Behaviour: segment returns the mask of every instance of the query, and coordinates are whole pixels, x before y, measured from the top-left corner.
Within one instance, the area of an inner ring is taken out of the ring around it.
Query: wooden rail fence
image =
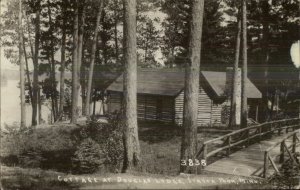
[[[197,154],[197,158],[201,159],[206,160],[206,163],[209,163],[208,160],[211,157],[216,154],[226,150],[227,157],[231,154],[233,148],[235,148],[239,145],[249,146],[254,138],[258,139],[254,142],[260,142],[267,134],[273,134],[276,130],[279,136],[284,129],[288,133],[290,129],[293,131],[300,128],[300,118],[294,118],[292,119],[287,119],[269,122],[263,123],[258,125],[250,126],[246,128],[240,129],[230,133],[211,140],[205,141],[200,149]],[[220,144],[220,140],[222,142],[222,146],[215,149],[214,144]]]
[[[292,133],[288,135],[285,136],[285,137],[275,144],[267,149],[264,154],[264,162],[263,177],[266,178],[268,174],[269,167],[270,163],[276,173],[279,173],[278,167],[276,165],[274,161],[275,158],[279,156],[280,156],[279,161],[279,163],[283,163],[285,158],[285,152],[287,152],[289,157],[293,163],[298,164],[300,164],[295,161],[294,155],[296,151],[296,147],[298,144],[297,140],[298,141],[300,141],[300,140],[297,135],[297,133],[300,133],[300,130],[297,130]],[[280,145],[280,154],[271,156],[270,153],[270,151]],[[286,142],[287,139],[291,138],[292,136],[292,142],[290,146],[287,145]],[[292,148],[291,150],[289,149]]]

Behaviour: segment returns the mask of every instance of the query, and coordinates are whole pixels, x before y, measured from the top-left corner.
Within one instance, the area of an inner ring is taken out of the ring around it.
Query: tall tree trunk
[[[78,79],[77,86],[77,92],[81,91],[80,90],[80,84],[84,85],[84,81],[82,84],[81,81],[81,74],[83,71],[82,65],[83,49],[83,38],[84,34],[85,16],[85,1],[84,1],[80,4],[82,4],[82,13],[80,19],[79,35],[78,40],[78,71],[77,75]],[[82,99],[82,105],[84,101],[83,95],[84,96],[82,88],[81,87]],[[82,113],[86,112],[84,111],[84,107],[82,107],[82,112]],[[78,96],[79,98],[79,94],[78,92]]]
[[[270,96],[271,100],[271,107],[269,111],[269,120],[272,121],[273,117],[274,106],[275,102],[276,92],[275,90],[271,95],[270,93],[271,98]]]
[[[300,120],[300,100],[298,103],[298,117]],[[299,68],[298,79],[298,87],[300,87],[300,70]]]
[[[147,65],[147,61],[148,49],[148,35],[147,33],[145,40],[146,41],[145,46],[145,51],[144,60],[144,64]]]
[[[114,24],[114,33],[115,49],[115,55],[116,63],[118,63],[119,59],[119,53],[118,38],[118,32],[117,27],[119,18],[118,15],[117,10],[118,4],[118,0],[115,0],[114,3],[115,3],[114,16],[115,21]]]
[[[52,88],[51,97],[52,108],[54,123],[57,119],[57,112],[55,100],[55,66],[54,62],[52,55],[50,60],[50,58],[48,59],[50,67],[51,67],[50,73],[51,87]],[[50,53],[51,55],[51,52]]]
[[[39,86],[38,82],[39,64],[38,65],[39,57],[39,53],[40,35],[40,0],[38,0],[36,5],[36,9],[35,28],[35,46],[34,59],[33,66],[34,64],[33,81],[33,97],[32,102],[33,106],[32,113],[32,126],[36,126],[37,124],[37,110],[38,94]]]
[[[65,17],[65,10],[62,10],[63,14],[62,34],[62,38],[61,45],[62,43],[61,52],[61,68],[60,85],[60,94],[59,111],[59,117],[61,118],[63,114],[64,101],[65,91],[65,58],[66,40],[66,30],[65,26],[66,22]]]
[[[197,150],[197,129],[198,125],[197,121],[198,115],[198,105],[199,83],[199,78],[201,54],[201,48],[202,28],[203,22],[204,4],[204,0],[193,0],[192,7],[192,19],[190,23],[190,37],[188,59],[186,66],[185,73],[185,81],[184,102],[183,125],[183,132],[181,148],[181,154],[180,158],[188,163],[190,159],[195,162]],[[195,173],[196,171],[196,166],[182,165],[181,163],[180,168],[180,172]]]
[[[263,29],[262,48],[262,63],[264,67],[264,83],[262,95],[263,107],[263,112],[264,120],[269,120],[270,118],[270,113],[268,109],[269,93],[269,87],[268,89],[269,83],[269,79],[268,81],[269,73],[269,69],[268,65],[269,59],[269,33],[269,24],[270,16],[269,18],[270,6],[268,0],[263,0],[261,1],[262,5],[262,21]]]
[[[51,44],[50,51],[49,53],[51,57],[49,60],[49,64],[51,65],[51,69],[50,73],[52,90],[51,97],[53,106],[51,106],[55,109],[53,109],[53,113],[54,123],[57,119],[58,115],[58,105],[56,93],[56,89],[55,66],[54,50],[53,33],[53,25],[52,21],[51,12],[50,1],[48,0],[48,13],[50,26],[49,31],[51,32],[50,43]]]
[[[20,72],[20,97],[21,113],[20,128],[23,129],[26,127],[26,123],[25,108],[25,77],[24,79],[25,73],[23,57],[23,41],[22,22],[22,0],[19,0],[19,24],[19,54]]]
[[[247,95],[247,54],[247,9],[246,0],[243,0],[243,12],[242,10],[243,16],[242,20],[243,26],[243,59],[242,78],[242,104],[241,123],[241,127],[245,128],[246,127],[247,127],[248,112]]]
[[[41,98],[40,92],[41,93],[39,88],[38,93],[38,123],[41,124],[42,118],[42,105],[41,107],[42,103]]]
[[[94,118],[96,114],[96,99],[94,99],[93,104],[93,117],[91,118]]]
[[[232,84],[233,82],[232,89],[231,98],[231,102],[230,117],[229,126],[233,127],[237,125],[236,117],[237,99],[238,78],[239,59],[240,53],[240,47],[241,29],[241,24],[240,13],[241,11],[239,9],[238,18],[238,23],[236,40],[235,59],[233,71],[233,79]]]
[[[26,73],[28,83],[28,87],[29,93],[30,101],[31,103],[33,98],[32,95],[32,88],[31,84],[30,73],[28,63],[28,58],[26,50],[25,42],[26,41],[22,40],[23,46],[23,50],[25,59]],[[24,35],[22,32],[22,34],[24,40]]]
[[[175,49],[176,45],[174,43],[175,39],[172,40],[174,40],[171,46],[172,46],[171,49],[171,67],[172,69],[175,65]],[[178,22],[175,22],[174,31],[177,32],[178,28]]]
[[[136,0],[123,0],[124,8],[124,59],[124,81],[123,85],[124,89],[123,100],[123,109],[124,139],[124,155],[123,172],[129,172],[135,169],[139,165],[140,159],[140,148],[138,135],[137,112],[137,69],[136,28],[136,17],[137,13],[136,8]]]
[[[23,11],[23,14],[26,19],[27,26],[28,30],[28,40],[31,52],[32,63],[33,62],[34,64],[34,55],[35,57],[34,53],[34,50],[32,42],[31,33],[30,26],[29,22],[30,23],[27,16],[25,11]]]
[[[75,0],[75,14],[74,25],[73,44],[73,52],[72,59],[73,63],[72,68],[72,99],[71,118],[71,123],[77,123],[77,117],[78,93],[77,87],[78,79],[78,19],[79,21],[78,14],[78,0]]]
[[[96,54],[97,44],[97,40],[99,29],[101,17],[102,16],[103,2],[105,0],[99,0],[99,5],[97,17],[94,34],[92,45],[91,57],[90,68],[89,66],[88,83],[86,97],[86,101],[85,105],[86,115],[88,118],[90,115],[90,104],[92,85],[93,77],[95,60]]]
[[[85,66],[82,66],[81,69],[80,79],[81,89],[82,105],[82,115],[85,116],[86,116],[86,104],[85,106],[86,100],[86,81],[87,83],[86,78],[86,70]]]

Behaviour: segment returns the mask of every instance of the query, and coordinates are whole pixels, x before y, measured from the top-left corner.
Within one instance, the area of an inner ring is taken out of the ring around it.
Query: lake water
[[[20,89],[18,88],[19,84],[19,82],[18,78],[14,79],[6,79],[10,77],[3,77],[2,75],[1,86],[1,129],[5,124],[9,125],[13,125],[14,124],[19,125],[20,123],[20,117],[21,113],[20,108]],[[51,120],[51,104],[46,102],[44,102],[42,106],[42,119],[48,124]],[[30,104],[26,104],[26,112],[25,110],[26,118],[26,126],[31,126],[32,108]],[[100,102],[97,102],[96,107],[96,114],[102,114],[102,112],[101,107],[102,107]],[[78,101],[79,109],[81,109],[81,96],[79,96]],[[5,78],[5,80],[2,79]]]
[[[5,125],[5,124],[9,125],[18,124],[19,126],[21,114],[20,107],[20,89],[18,88],[19,82],[18,80],[6,80],[8,81],[2,83],[1,86],[1,127]],[[26,126],[31,126],[32,108],[30,104],[26,104],[25,115],[26,113]],[[46,121],[47,121],[49,116],[51,117],[51,113],[50,109],[46,106],[42,104],[42,119]]]

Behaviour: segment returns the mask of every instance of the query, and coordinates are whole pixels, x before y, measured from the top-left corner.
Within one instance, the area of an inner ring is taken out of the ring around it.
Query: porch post
[[[256,115],[255,119],[257,123],[258,121],[258,110],[259,108],[258,107],[260,106],[256,105]]]

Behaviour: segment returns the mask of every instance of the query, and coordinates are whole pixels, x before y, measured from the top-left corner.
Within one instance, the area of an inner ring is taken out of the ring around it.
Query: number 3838
[[[189,159],[187,160],[181,160],[181,165],[186,166],[197,166],[202,165],[200,166],[205,166],[207,165],[206,160],[203,159],[199,161],[198,159],[192,160],[194,159]]]

